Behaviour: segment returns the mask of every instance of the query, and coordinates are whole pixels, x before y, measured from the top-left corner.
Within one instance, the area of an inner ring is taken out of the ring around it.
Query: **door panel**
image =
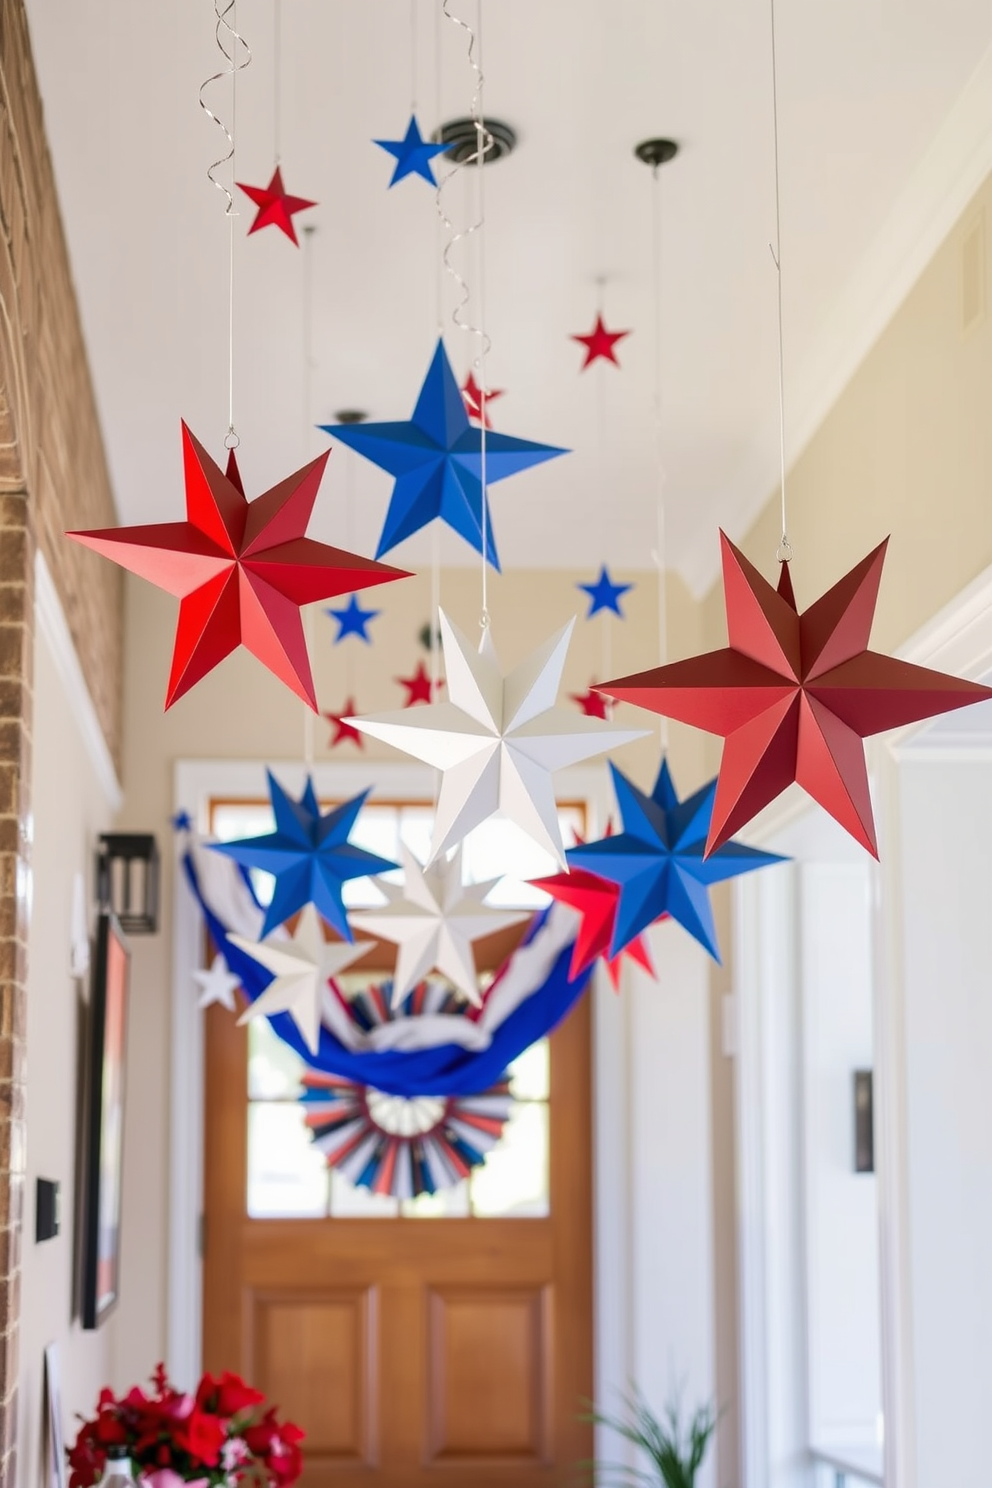
[[[207,1009],[204,1362],[208,1369],[238,1368],[307,1431],[305,1488],[411,1488],[435,1481],[488,1488],[569,1483],[576,1463],[591,1456],[590,1429],[576,1418],[592,1392],[589,1008],[585,999],[551,1038],[551,1203],[548,1218],[382,1219],[251,1219],[246,1215],[247,1034],[223,1008]]]
[[[551,1287],[465,1289],[437,1288],[430,1291],[427,1371],[429,1432],[428,1462],[456,1461],[466,1465],[501,1463],[548,1464],[553,1433],[551,1415],[553,1405],[550,1385],[551,1345]],[[486,1412],[479,1411],[479,1401],[488,1401]]]
[[[326,1469],[340,1465],[366,1468],[375,1462],[378,1370],[376,1366],[377,1314],[375,1287],[306,1292],[291,1289],[264,1291],[245,1288],[246,1328],[244,1351],[248,1376],[292,1420],[308,1423],[307,1458],[310,1469]]]

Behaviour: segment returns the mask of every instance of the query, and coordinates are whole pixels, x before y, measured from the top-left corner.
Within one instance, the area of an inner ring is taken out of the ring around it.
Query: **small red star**
[[[409,678],[398,677],[394,679],[398,684],[407,689],[408,695],[403,705],[405,709],[421,703],[428,704],[433,701],[430,676],[421,660],[418,664],[415,674]],[[439,678],[436,685],[436,692],[444,685],[444,680]]]
[[[631,333],[630,331],[610,332],[606,328],[599,313],[592,332],[586,335],[572,335],[570,338],[586,346],[586,357],[580,370],[584,370],[598,359],[605,359],[619,366],[614,350],[616,343]]]
[[[461,390],[469,418],[482,424],[487,429],[492,428],[488,413],[489,405],[496,399],[504,395],[505,390],[493,389],[485,392],[485,408],[483,408],[483,391],[476,382],[474,373],[471,369]]]
[[[584,715],[608,721],[609,715],[609,705],[605,696],[590,689],[583,694],[569,694],[570,699],[579,707]]]
[[[250,186],[243,183],[236,183],[259,209],[254,221],[249,229],[249,235],[269,225],[278,226],[298,247],[298,241],[292,219],[294,214],[318,204],[313,201],[286,194],[282,181],[281,168],[277,165],[268,186],[264,188]]]
[[[346,720],[357,713],[354,697],[349,697],[339,713],[327,712],[321,715],[334,726],[334,732],[327,745],[330,750],[348,741],[354,742],[359,748],[365,749],[364,737],[358,729]]]
[[[555,899],[568,905],[580,915],[580,922],[570,965],[570,980],[580,975],[592,962],[601,957],[604,961],[614,989],[618,990],[623,957],[628,956],[654,977],[656,973],[643,933],[637,936],[611,959],[606,954],[613,936],[619,892],[618,886],[584,869],[572,867],[571,871],[531,881]],[[612,831],[608,825],[607,836]]]

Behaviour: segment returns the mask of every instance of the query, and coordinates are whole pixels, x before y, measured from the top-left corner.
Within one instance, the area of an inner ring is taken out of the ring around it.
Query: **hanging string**
[[[314,761],[314,728],[316,715],[306,701],[303,705],[304,710],[303,733],[303,746],[304,760],[308,774],[312,772]],[[308,605],[303,608],[305,643],[308,658],[313,652],[313,607]]]
[[[198,92],[199,105],[208,118],[221,130],[228,144],[227,151],[209,166],[206,173],[211,184],[223,194],[226,200],[225,211],[229,226],[228,265],[228,377],[229,389],[228,412],[229,416],[228,431],[224,441],[226,449],[236,448],[240,441],[235,431],[234,416],[234,329],[235,309],[234,226],[237,213],[232,189],[236,178],[236,152],[235,147],[237,92],[237,74],[251,63],[251,50],[237,29],[237,0],[214,0],[216,44],[227,65],[204,81]],[[229,76],[231,80],[231,128],[205,102],[204,94],[207,88]],[[219,180],[216,172],[229,163],[231,170],[231,188]]]
[[[438,204],[436,215],[436,317],[437,334],[439,339],[443,336],[444,326],[443,286],[444,280],[443,237],[445,218]],[[435,11],[434,58],[435,73],[434,78],[435,95],[434,102],[435,128],[439,128],[442,116],[442,49],[441,28],[442,12],[439,6]]]
[[[431,597],[430,604],[430,656],[431,702],[437,702],[440,673],[440,642],[439,623],[440,601],[440,524],[434,523],[432,529]]]
[[[417,0],[410,0],[410,47],[411,69],[411,115],[416,115],[418,103],[417,35]]]
[[[273,42],[274,74],[273,97],[274,132],[274,160],[277,167],[281,164],[281,123],[282,63],[281,59],[282,43],[281,0],[273,0],[273,21],[274,33]]]
[[[658,632],[659,666],[666,665],[668,652],[667,615],[667,530],[665,497],[667,477],[664,462],[664,448],[662,402],[662,238],[661,192],[659,166],[655,163],[652,172],[652,291],[653,347],[653,413],[657,483],[656,513],[657,517],[657,546],[654,555],[658,573]],[[661,753],[667,754],[669,746],[669,719],[661,715],[659,722]]]
[[[313,224],[303,227],[303,312],[302,341],[304,366],[303,385],[303,459],[308,461],[312,435],[313,375],[315,364],[313,338],[313,240],[316,228]],[[314,759],[314,733],[315,715],[308,703],[304,701],[303,746],[304,758],[308,773],[312,770]],[[306,654],[309,659],[313,657],[313,605],[306,605],[303,610]]]
[[[483,96],[484,77],[481,66],[481,28],[482,0],[479,0],[479,14],[476,29],[450,11],[449,0],[442,0],[441,13],[465,33],[468,40],[467,59],[473,75],[473,89],[470,112],[476,131],[476,149],[470,156],[456,164],[439,185],[435,197],[437,211],[444,229],[449,235],[441,257],[444,269],[454,283],[458,294],[458,300],[452,312],[452,322],[458,330],[477,337],[479,350],[472,363],[480,388],[480,477],[481,485],[482,605],[480,624],[484,633],[489,625],[488,596],[488,523],[485,413],[487,397],[486,378],[486,357],[492,343],[484,328],[484,255],[483,251],[484,201],[483,170],[486,156],[493,145],[493,136],[484,123]],[[478,212],[476,218],[467,228],[458,231],[445,209],[445,195],[456,175],[470,165],[476,166]],[[464,313],[471,297],[467,281],[454,267],[451,256],[456,245],[478,234],[479,247],[478,326],[466,320]]]
[[[598,365],[591,370],[595,381],[596,418],[597,480],[601,490],[606,488],[605,476],[606,464],[606,381],[603,366]],[[601,675],[607,677],[612,675],[612,617],[608,607],[604,607],[600,612],[601,648]],[[607,504],[601,500],[598,504],[599,528],[599,553],[605,556],[607,549]],[[605,295],[606,276],[601,274],[596,277],[596,292],[597,314],[602,317]],[[608,715],[612,709],[612,701],[606,700]]]
[[[775,205],[775,244],[769,246],[776,272],[777,295],[778,344],[779,439],[780,455],[781,540],[775,556],[781,562],[789,562],[794,555],[787,531],[784,377],[783,297],[782,292],[780,186],[779,138],[775,6],[775,0],[770,0],[770,28],[773,118]]]

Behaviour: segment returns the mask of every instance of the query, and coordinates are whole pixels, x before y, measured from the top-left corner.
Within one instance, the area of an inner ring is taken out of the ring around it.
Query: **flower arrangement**
[[[291,1422],[278,1422],[275,1408],[267,1406],[264,1396],[233,1373],[204,1374],[194,1396],[180,1391],[170,1384],[163,1364],[158,1365],[152,1377],[153,1393],[134,1387],[118,1399],[107,1387],[100,1392],[95,1416],[84,1419],[74,1444],[68,1451],[71,1488],[91,1488],[101,1479],[109,1453],[129,1455],[135,1475],[151,1488],[180,1488],[180,1484],[197,1484],[200,1488],[249,1482],[262,1488],[291,1488],[302,1472],[301,1429]]]

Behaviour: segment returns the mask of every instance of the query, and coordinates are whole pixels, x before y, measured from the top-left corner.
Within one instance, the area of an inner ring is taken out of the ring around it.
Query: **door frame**
[[[903,931],[900,846],[897,831],[900,761],[909,743],[929,724],[925,721],[868,741],[867,756],[880,837],[888,847],[876,872],[875,935],[875,1129],[878,1177],[885,1480],[904,1488],[916,1488],[914,1420],[914,1363],[910,1289],[910,1255],[901,949]],[[740,1310],[741,1454],[743,1488],[767,1488],[769,1480],[768,1410],[782,1383],[767,1376],[768,1281],[760,1238],[760,1221],[765,1212],[766,1174],[761,1139],[762,1074],[760,1029],[756,1017],[755,990],[763,977],[779,977],[794,954],[792,884],[782,877],[774,884],[760,875],[735,882],[734,997],[738,1030],[737,1087],[737,1233]],[[893,654],[901,659],[977,680],[992,672],[992,566],[985,569]],[[795,786],[757,817],[747,833],[754,845],[765,845],[815,808]],[[764,916],[772,962],[762,964],[744,927],[757,913]],[[805,1328],[801,1298],[794,1288],[786,1298],[793,1311],[793,1346],[804,1354]],[[912,756],[919,760],[926,752],[917,745]],[[958,748],[969,752],[967,733]],[[953,741],[944,737],[942,758]]]
[[[181,868],[182,834],[176,833],[174,854],[171,1024],[167,1330],[166,1341],[169,1373],[183,1387],[193,1387],[200,1373],[202,1280],[201,1247],[204,1115],[203,1089],[204,1035],[192,974],[201,964],[202,917]],[[592,980],[593,1280],[594,1388],[596,1400],[610,1399],[632,1376],[632,1352],[630,1123],[623,1093],[629,1091],[629,998],[617,997],[598,967]],[[261,761],[180,759],[174,765],[173,810],[187,812],[198,830],[205,831],[210,798],[266,796],[266,764]],[[387,798],[429,802],[434,799],[435,773],[430,767],[387,761],[315,763],[311,771],[319,796],[345,799],[372,785]],[[585,803],[590,834],[602,832],[612,806],[606,770],[582,767],[559,772],[557,795]],[[298,759],[269,766],[288,789],[302,790],[308,769]],[[607,1443],[597,1431],[596,1452],[601,1455]]]

